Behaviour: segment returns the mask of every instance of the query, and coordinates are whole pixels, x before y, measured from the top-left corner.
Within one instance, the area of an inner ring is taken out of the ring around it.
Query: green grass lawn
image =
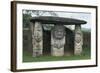
[[[84,48],[82,54],[81,55],[77,55],[65,56],[67,55],[63,56],[58,57],[60,56],[44,56],[36,57],[32,57],[32,54],[26,51],[23,52],[23,62],[35,62],[48,61],[59,61],[72,60],[81,60],[90,59],[91,58],[90,49],[86,48]]]

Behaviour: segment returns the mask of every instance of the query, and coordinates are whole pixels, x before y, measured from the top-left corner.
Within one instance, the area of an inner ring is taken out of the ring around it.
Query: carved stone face
[[[77,32],[75,41],[78,43],[80,43],[81,39],[81,35],[82,34],[78,33]]]
[[[35,26],[34,33],[34,39],[38,42],[40,42],[42,39],[42,28],[40,24],[36,24]]]
[[[65,33],[64,26],[58,25],[56,25],[53,30],[53,37],[57,39],[62,39],[64,37]]]

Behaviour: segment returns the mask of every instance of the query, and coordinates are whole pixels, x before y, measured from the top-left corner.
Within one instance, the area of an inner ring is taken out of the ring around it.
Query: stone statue
[[[42,55],[43,47],[43,42],[42,38],[43,40],[42,34],[43,34],[42,30],[42,26],[39,22],[35,22],[34,30],[33,31],[32,35],[33,49],[33,57],[40,56]]]
[[[77,55],[81,55],[82,51],[83,39],[83,37],[81,29],[81,25],[76,25],[75,28],[75,38],[74,45],[75,43],[74,48],[74,54]]]
[[[51,32],[51,54],[54,56],[63,56],[64,55],[64,51],[65,39],[65,27],[62,25],[55,25]]]

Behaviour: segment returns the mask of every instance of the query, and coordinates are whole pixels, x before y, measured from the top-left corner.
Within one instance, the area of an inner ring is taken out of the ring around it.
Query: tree
[[[23,27],[25,28],[29,27],[30,19],[32,16],[29,14],[23,14]]]
[[[23,27],[25,28],[29,27],[29,22],[31,21],[29,21],[32,16],[34,15],[38,17],[38,16],[42,16],[46,13],[51,14],[49,15],[58,17],[57,13],[56,13],[53,11],[46,11],[34,10],[23,10]],[[42,25],[45,27],[43,28],[49,29],[53,26],[46,24]]]

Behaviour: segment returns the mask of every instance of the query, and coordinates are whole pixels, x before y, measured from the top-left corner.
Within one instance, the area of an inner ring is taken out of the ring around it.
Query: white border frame
[[[65,6],[59,6],[43,5],[36,5],[32,4],[34,5],[28,4],[17,4],[17,28],[16,26],[17,30],[17,49],[16,47],[17,53],[17,69],[30,69],[34,68],[33,69],[41,68],[45,68],[60,67],[64,67],[75,66],[92,65],[96,65],[96,9],[94,8],[89,8],[79,7],[75,7],[67,6],[69,7]],[[91,59],[89,60],[81,60],[65,61],[60,61],[44,62],[40,62],[24,63],[22,61],[22,51],[23,51],[22,47],[23,49],[22,44],[22,34],[23,36],[22,29],[22,9],[35,10],[33,9],[38,10],[46,10],[50,11],[48,10],[55,11],[64,11],[79,12],[90,12],[91,14],[91,20],[92,18],[91,23],[92,23],[91,26]]]

